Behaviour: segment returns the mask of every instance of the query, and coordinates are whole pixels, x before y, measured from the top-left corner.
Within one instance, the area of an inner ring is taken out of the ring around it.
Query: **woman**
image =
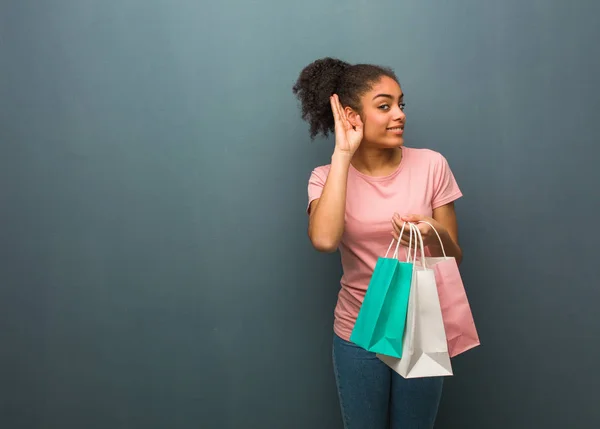
[[[383,256],[393,237],[408,246],[409,228],[399,237],[403,222],[429,221],[441,235],[446,252],[460,263],[462,252],[459,246],[454,201],[462,195],[445,158],[433,150],[404,147],[403,133],[406,121],[404,95],[394,72],[387,68],[366,64],[351,65],[338,59],[324,58],[314,62],[303,69],[293,89],[302,104],[302,118],[309,122],[311,139],[320,134],[326,137],[331,132],[335,132],[335,146],[330,164],[315,168],[310,176],[308,190],[309,237],[315,248],[323,252],[340,251],[343,273],[334,316],[333,361],[343,420],[346,429],[405,429],[433,427],[442,390],[443,379],[439,377],[405,379],[390,369],[372,353],[352,344],[349,339],[378,257]],[[439,240],[428,224],[418,224],[429,255],[441,255]],[[400,258],[407,258],[404,248]]]

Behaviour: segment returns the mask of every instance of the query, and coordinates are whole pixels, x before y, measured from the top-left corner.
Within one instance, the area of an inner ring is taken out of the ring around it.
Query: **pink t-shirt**
[[[461,192],[446,160],[441,154],[429,149],[410,148],[403,146],[403,159],[394,173],[383,177],[373,177],[362,174],[351,165],[348,174],[344,232],[339,247],[343,272],[340,289],[334,315],[334,332],[345,340],[349,340],[352,330],[378,258],[384,256],[393,238],[391,234],[392,228],[391,220],[395,211],[401,215],[416,214],[431,216],[433,209],[454,201],[462,196]],[[320,197],[331,165],[325,165],[313,169],[308,186],[308,204]],[[406,260],[406,253],[404,247],[399,253],[400,260]]]

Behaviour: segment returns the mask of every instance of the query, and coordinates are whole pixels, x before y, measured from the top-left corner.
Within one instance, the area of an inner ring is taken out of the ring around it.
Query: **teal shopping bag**
[[[402,358],[403,341],[413,270],[413,263],[399,261],[395,258],[389,258],[385,256],[378,259],[350,338],[351,342],[369,351],[398,358]]]

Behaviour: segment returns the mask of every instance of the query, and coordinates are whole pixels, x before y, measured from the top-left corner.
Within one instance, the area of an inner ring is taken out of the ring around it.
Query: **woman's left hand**
[[[446,233],[445,228],[438,222],[433,219],[433,218],[420,215],[413,215],[401,216],[396,213],[392,218],[393,229],[392,234],[395,239],[400,241],[402,245],[408,247],[410,238],[410,225],[405,225],[402,237],[399,237],[400,232],[405,222],[414,223],[418,228],[422,237],[424,246],[439,244],[439,240],[434,230],[426,223],[417,223],[423,221],[429,222],[438,232],[441,236]],[[413,243],[415,239],[413,235]]]

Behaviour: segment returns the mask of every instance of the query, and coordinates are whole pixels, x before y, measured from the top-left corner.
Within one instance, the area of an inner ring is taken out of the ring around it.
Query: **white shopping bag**
[[[398,358],[377,354],[378,358],[396,372],[405,378],[415,378],[453,375],[440,303],[438,295],[434,271],[427,267],[422,238],[420,232],[416,226],[411,224],[411,230],[417,238],[412,259],[414,267],[409,299],[406,324],[403,345],[402,358]],[[407,260],[411,260],[412,238],[407,253]],[[420,261],[416,261],[416,253],[419,247],[421,251]]]

